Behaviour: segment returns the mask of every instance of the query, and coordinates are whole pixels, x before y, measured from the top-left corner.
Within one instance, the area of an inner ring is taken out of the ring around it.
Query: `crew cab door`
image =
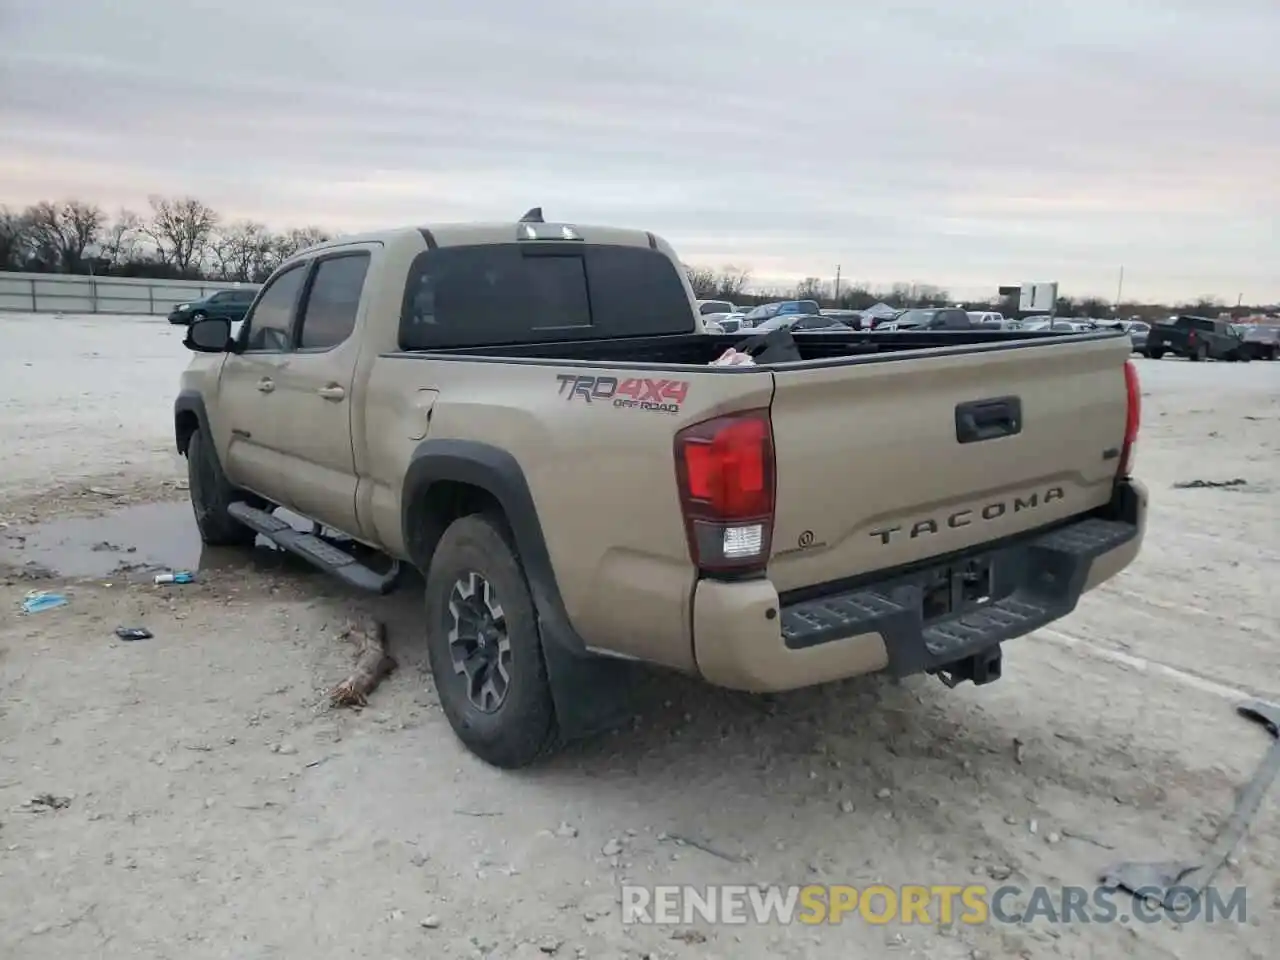
[[[294,348],[287,363],[278,370],[276,388],[278,412],[287,425],[281,452],[284,460],[283,483],[289,505],[299,513],[354,536],[360,532],[356,509],[357,478],[352,443],[352,395],[360,342],[354,335],[361,314],[363,289],[371,261],[372,249],[366,245],[329,250],[314,259],[300,301],[293,336]]]
[[[223,467],[232,482],[277,503],[287,503],[284,485],[289,425],[282,413],[278,388],[281,372],[289,364],[296,310],[310,267],[305,261],[287,268],[268,281],[237,335],[239,350],[226,356],[221,370],[217,403],[218,449],[226,451]]]

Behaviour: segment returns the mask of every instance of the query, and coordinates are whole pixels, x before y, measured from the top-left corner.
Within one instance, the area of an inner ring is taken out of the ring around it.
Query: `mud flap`
[[[539,623],[546,669],[561,737],[567,741],[592,737],[616,728],[629,721],[633,714],[632,695],[640,666],[631,661],[579,652],[568,647],[541,617]]]

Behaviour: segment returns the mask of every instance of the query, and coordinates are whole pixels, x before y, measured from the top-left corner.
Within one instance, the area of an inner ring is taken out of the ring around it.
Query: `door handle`
[[[267,393],[272,392],[275,388],[274,382],[270,379],[264,377],[258,381],[257,388],[260,392]]]
[[[318,389],[318,394],[325,399],[336,402],[345,399],[345,390],[342,386],[334,384],[329,385]]]
[[[957,405],[955,409],[955,424],[957,441],[963,444],[983,441],[1020,434],[1022,427],[1022,411],[1020,397],[1003,397]]]

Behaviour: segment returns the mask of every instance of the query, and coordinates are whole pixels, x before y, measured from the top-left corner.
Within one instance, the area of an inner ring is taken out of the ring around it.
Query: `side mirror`
[[[228,318],[217,317],[202,319],[190,324],[183,342],[186,347],[194,352],[215,353],[229,352],[231,345],[231,322]]]

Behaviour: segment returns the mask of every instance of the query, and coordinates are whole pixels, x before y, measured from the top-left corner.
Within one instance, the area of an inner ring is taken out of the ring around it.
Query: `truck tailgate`
[[[1125,431],[1127,399],[1124,365],[1131,349],[1127,336],[1083,341],[1065,339],[1033,344],[985,346],[954,354],[894,355],[852,363],[814,364],[774,370],[775,391],[771,407],[777,470],[775,523],[769,576],[781,592],[885,570],[1015,535],[1108,503]]]

